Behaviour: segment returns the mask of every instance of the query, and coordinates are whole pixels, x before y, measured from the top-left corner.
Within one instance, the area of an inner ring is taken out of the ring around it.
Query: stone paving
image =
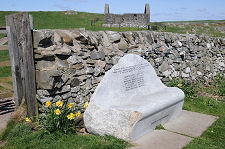
[[[13,98],[7,98],[3,99],[0,99],[0,134],[3,131],[6,126],[8,122],[11,118],[15,109],[15,104],[13,100],[11,99]]]
[[[137,140],[132,142],[133,145],[134,143],[134,147],[129,148],[132,149],[180,149],[185,146],[192,140],[196,137],[200,136],[205,130],[215,122],[218,118],[214,116],[188,111],[183,110],[181,115],[177,118],[172,120],[162,126],[167,130],[154,130],[154,131],[147,134]]]
[[[8,50],[8,45],[3,45],[8,41],[7,37],[4,37],[0,39],[0,50]]]

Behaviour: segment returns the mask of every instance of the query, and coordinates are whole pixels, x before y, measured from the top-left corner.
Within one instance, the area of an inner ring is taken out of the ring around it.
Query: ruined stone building
[[[133,14],[128,13],[124,14],[113,14],[109,13],[109,4],[105,4],[104,21],[104,22],[103,26],[108,27],[132,27],[145,28],[149,26],[150,18],[150,10],[148,2],[145,6],[145,12],[142,14],[139,13]]]

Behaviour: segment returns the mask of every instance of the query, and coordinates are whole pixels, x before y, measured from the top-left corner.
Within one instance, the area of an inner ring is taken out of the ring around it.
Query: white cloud
[[[69,7],[61,4],[54,4],[53,6],[60,9],[61,10],[71,10],[73,9]]]
[[[201,8],[197,9],[199,12],[206,12],[208,10],[205,8]]]

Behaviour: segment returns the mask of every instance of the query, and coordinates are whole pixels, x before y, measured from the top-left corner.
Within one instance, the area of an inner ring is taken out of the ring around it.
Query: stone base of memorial
[[[177,117],[181,113],[184,100],[184,93],[179,88],[173,87],[166,87],[157,76],[153,68],[149,62],[137,55],[131,54],[127,54],[119,60],[118,64],[114,65],[105,75],[92,96],[89,105],[84,114],[84,122],[88,132],[101,135],[110,135],[129,141],[135,140],[147,133],[155,129],[156,126],[165,123],[172,118]]]

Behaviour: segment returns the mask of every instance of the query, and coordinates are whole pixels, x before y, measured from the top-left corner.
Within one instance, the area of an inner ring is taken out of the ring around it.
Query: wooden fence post
[[[13,80],[14,94],[15,102],[18,107],[21,103],[23,97],[24,97],[27,105],[28,114],[31,116],[36,116],[37,114],[36,88],[35,79],[35,72],[33,52],[32,34],[33,22],[29,21],[32,20],[28,13],[24,12],[22,13],[18,13],[7,16],[6,17],[7,33],[9,49],[10,53],[10,57],[12,73]]]

